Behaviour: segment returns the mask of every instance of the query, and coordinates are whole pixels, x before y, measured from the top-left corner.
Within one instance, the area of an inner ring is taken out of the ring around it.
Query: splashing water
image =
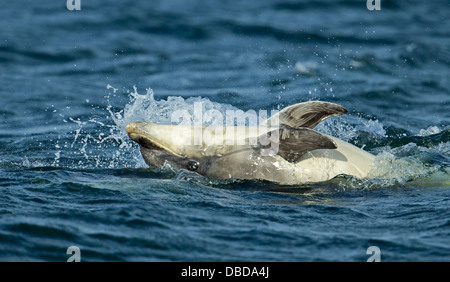
[[[135,168],[146,167],[145,163],[140,155],[138,145],[130,140],[125,130],[127,124],[134,121],[140,121],[164,124],[174,124],[171,120],[171,116],[174,111],[182,109],[187,111],[193,114],[193,103],[200,102],[204,111],[213,109],[223,113],[227,110],[236,110],[236,108],[230,105],[217,103],[213,102],[206,98],[186,98],[170,96],[165,100],[155,100],[153,91],[149,88],[145,94],[139,94],[135,86],[132,92],[127,92],[129,100],[122,110],[115,111],[110,101],[111,96],[107,96],[107,105],[104,111],[105,115],[102,119],[89,117],[86,121],[80,119],[68,118],[68,120],[76,125],[76,129],[72,130],[72,141],[61,146],[57,140],[55,147],[57,151],[55,154],[55,159],[52,165],[57,166],[63,165],[61,159],[63,155],[72,155],[72,162],[70,165],[70,160],[66,159],[64,166],[87,169],[92,168],[117,168],[130,167]],[[112,95],[115,96],[117,89],[108,84],[107,89],[113,89]],[[77,162],[73,163],[73,156],[76,156]]]
[[[115,111],[107,96],[108,104],[104,111],[106,121],[88,117],[86,121],[71,118],[67,119],[76,125],[76,129],[71,133],[72,140],[62,145],[58,142],[55,146],[56,152],[52,166],[67,166],[78,169],[119,168],[138,168],[147,167],[140,154],[138,146],[128,138],[125,128],[129,122],[140,121],[168,124],[172,124],[171,115],[176,110],[185,109],[192,114],[194,102],[201,102],[205,110],[213,109],[223,113],[227,110],[239,110],[231,105],[213,102],[206,98],[187,98],[170,96],[165,99],[155,100],[153,91],[148,88],[145,94],[139,94],[135,86],[132,92],[127,92],[129,100],[122,110]],[[367,180],[346,179],[339,182],[341,187],[365,188],[384,187],[407,182],[439,174],[443,178],[449,175],[448,164],[448,158],[441,163],[431,163],[429,156],[435,154],[442,156],[449,156],[450,142],[445,140],[434,147],[425,147],[410,143],[394,148],[388,146],[373,148],[372,153],[377,152],[376,163],[378,177]],[[365,134],[373,140],[390,138],[380,121],[347,115],[328,119],[317,126],[316,130],[326,134],[334,136],[348,142],[357,141]],[[432,136],[448,129],[440,130],[434,126],[420,131],[418,136]],[[107,89],[113,89],[113,96],[118,90],[108,84]],[[175,177],[184,177],[182,172]],[[365,148],[365,144],[359,147]]]

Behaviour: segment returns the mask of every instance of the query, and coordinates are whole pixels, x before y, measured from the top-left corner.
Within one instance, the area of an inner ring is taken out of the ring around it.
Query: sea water
[[[374,246],[381,252],[380,261],[448,261],[450,257],[450,214],[449,210],[450,182],[450,49],[448,5],[439,1],[381,1],[381,10],[368,11],[365,1],[122,1],[111,3],[81,0],[81,10],[68,10],[64,1],[12,1],[0,9],[0,205],[0,261],[65,261],[70,258],[69,247],[79,248],[81,261],[367,261]],[[350,113],[321,122],[315,129],[353,144],[375,155],[383,177],[363,180],[344,176],[326,182],[285,187],[263,181],[215,180],[170,167],[148,168],[140,155],[138,145],[128,138],[124,127],[131,121],[169,123],[173,112],[179,110],[192,111],[194,103],[201,103],[205,110],[279,110],[292,104],[313,100],[335,102],[347,108]]]

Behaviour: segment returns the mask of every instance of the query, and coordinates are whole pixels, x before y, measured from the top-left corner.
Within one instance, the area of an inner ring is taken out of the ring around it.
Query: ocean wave
[[[327,34],[323,32],[301,30],[291,30],[278,28],[268,25],[244,23],[236,21],[218,21],[215,25],[219,28],[226,28],[230,31],[238,35],[243,35],[253,37],[268,36],[284,42],[292,42],[299,43],[312,42],[322,44],[320,43],[335,45],[345,43],[352,43],[356,44],[360,43],[381,45],[379,44],[392,45],[396,42],[392,39],[381,37],[359,37],[354,34],[346,36],[341,33],[337,33]]]
[[[278,10],[302,11],[314,9],[325,10],[329,10],[343,8],[358,8],[365,4],[365,3],[361,1],[349,0],[344,0],[332,1],[323,0],[319,1],[290,1],[280,2],[272,5],[273,9]],[[383,0],[383,7],[389,8],[390,10],[394,9],[398,9],[401,5],[401,3],[395,1],[389,0]]]
[[[95,53],[92,49],[79,48],[68,50],[55,51],[35,50],[36,49],[30,50],[24,49],[11,44],[7,45],[0,46],[0,61],[2,57],[9,63],[28,63],[30,64],[36,61],[47,63],[60,63],[62,64],[76,61],[86,59],[91,59],[95,57]]]

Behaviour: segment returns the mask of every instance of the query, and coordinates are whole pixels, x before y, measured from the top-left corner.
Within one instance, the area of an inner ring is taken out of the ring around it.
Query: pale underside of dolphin
[[[126,128],[130,138],[140,144],[142,156],[149,166],[160,167],[167,163],[176,168],[190,170],[212,178],[223,179],[253,179],[264,180],[286,185],[293,185],[325,181],[340,175],[349,175],[359,178],[371,177],[373,173],[375,156],[337,138],[323,134],[313,130],[316,125],[328,117],[344,114],[348,111],[342,106],[332,103],[317,101],[312,101],[288,106],[258,126],[230,126],[226,127],[173,125],[166,125],[144,122],[133,122],[128,124]]]

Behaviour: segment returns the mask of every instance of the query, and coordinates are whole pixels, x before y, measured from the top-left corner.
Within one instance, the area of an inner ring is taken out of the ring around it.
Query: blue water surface
[[[450,8],[445,1],[381,0],[381,10],[369,11],[362,0],[317,1],[265,0],[253,1],[223,0],[211,1],[191,0],[113,1],[81,0],[81,10],[68,11],[65,1],[4,1],[0,10],[0,237],[0,261],[65,261],[71,256],[66,253],[68,246],[77,246],[81,252],[81,261],[365,261],[371,256],[365,253],[370,246],[379,247],[382,261],[450,261]],[[285,187],[261,181],[219,181],[168,168],[147,168],[141,158],[138,147],[126,136],[125,125],[132,120],[165,121],[173,110],[189,108],[195,100],[215,109],[270,110],[309,100],[322,100],[341,104],[350,111],[346,116],[332,118],[319,125],[317,130],[336,136],[376,155],[388,165],[386,170],[389,180],[363,180],[341,177],[322,183]]]

